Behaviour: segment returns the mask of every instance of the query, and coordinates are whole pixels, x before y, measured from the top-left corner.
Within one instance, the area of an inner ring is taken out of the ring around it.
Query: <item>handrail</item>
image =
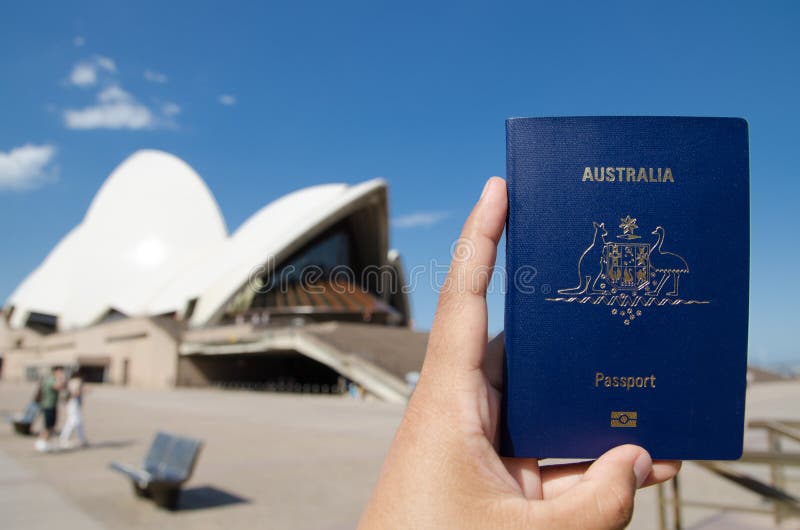
[[[774,451],[747,451],[743,452],[742,457],[736,462],[750,464],[762,464],[790,466],[800,466],[800,453],[785,453],[773,450]]]
[[[800,428],[800,420],[792,419],[771,418],[769,419],[758,419],[749,421],[747,425],[750,428],[758,428],[763,426],[767,424],[779,424],[790,427],[795,429]]]
[[[765,429],[769,432],[773,432],[790,439],[796,442],[800,442],[800,421],[768,420],[753,420],[747,423],[749,428],[761,428]]]
[[[800,466],[800,453],[786,453],[782,451],[781,438],[785,437],[795,442],[800,442],[800,420],[791,420],[764,419],[750,421],[747,427],[755,429],[767,429],[768,450],[745,451],[738,462],[748,464],[761,464],[768,465],[770,469],[770,484],[738,470],[729,463],[717,461],[695,461],[697,465],[761,497],[772,504],[772,509],[730,505],[722,503],[682,500],[679,491],[677,477],[672,481],[672,497],[667,499],[664,484],[658,484],[659,515],[659,528],[663,530],[667,529],[667,520],[666,505],[673,505],[673,527],[677,530],[681,528],[681,506],[690,506],[695,507],[772,514],[777,525],[786,517],[800,514],[800,499],[786,491],[786,479],[784,467],[789,466]]]
[[[743,473],[724,463],[715,461],[698,461],[696,464],[751,491],[760,495],[766,499],[783,505],[791,510],[796,511],[800,514],[800,499],[780,489],[765,483],[750,475]]]

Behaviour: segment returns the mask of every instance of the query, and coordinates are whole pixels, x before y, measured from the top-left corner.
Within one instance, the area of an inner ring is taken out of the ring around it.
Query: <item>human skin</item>
[[[507,213],[506,181],[492,176],[464,225],[439,301],[420,378],[387,455],[377,485],[359,523],[360,530],[383,529],[508,528],[531,529],[623,529],[631,520],[636,489],[672,479],[680,468],[680,462],[653,462],[645,449],[632,445],[617,446],[593,462],[540,466],[537,459],[503,458],[497,454],[499,406],[502,388],[503,336],[487,343],[487,311],[485,295]]]

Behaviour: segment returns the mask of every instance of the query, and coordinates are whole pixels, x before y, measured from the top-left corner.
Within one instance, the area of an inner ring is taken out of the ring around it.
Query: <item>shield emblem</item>
[[[610,289],[636,292],[647,287],[650,273],[650,246],[646,243],[613,242],[604,244],[602,259],[604,275]]]

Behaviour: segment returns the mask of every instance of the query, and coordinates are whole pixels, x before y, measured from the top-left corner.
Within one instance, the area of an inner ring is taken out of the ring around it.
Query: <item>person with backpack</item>
[[[57,420],[57,410],[59,394],[64,386],[64,369],[60,366],[55,366],[51,369],[51,373],[44,377],[40,385],[39,403],[44,422],[44,426],[35,443],[35,449],[41,452],[45,452],[50,449],[49,440],[53,433]]]

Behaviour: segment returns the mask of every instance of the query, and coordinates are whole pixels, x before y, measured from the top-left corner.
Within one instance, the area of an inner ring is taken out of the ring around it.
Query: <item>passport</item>
[[[501,417],[501,455],[517,457],[596,458],[612,447],[628,443],[644,446],[655,459],[738,459],[743,445],[748,319],[749,234],[749,158],[747,121],[737,118],[657,117],[560,117],[556,118],[516,118],[507,120],[507,177],[509,205],[506,232],[505,377]]]

